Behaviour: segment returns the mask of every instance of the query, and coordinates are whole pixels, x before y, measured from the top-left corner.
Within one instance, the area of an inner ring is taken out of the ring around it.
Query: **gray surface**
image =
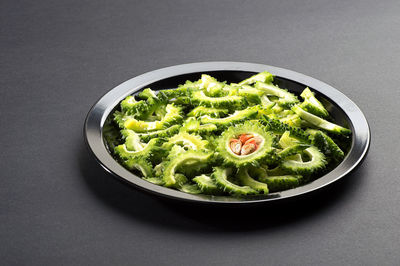
[[[0,134],[2,139],[0,193],[0,252],[2,264],[35,265],[242,265],[259,264],[399,265],[400,197],[398,125],[400,95],[398,90],[400,65],[400,4],[396,1],[207,1],[70,1],[1,1],[0,6],[0,77],[1,121]],[[359,105],[369,120],[373,138],[369,154],[361,167],[343,182],[299,208],[287,205],[285,210],[269,209],[240,213],[228,219],[216,211],[204,211],[168,204],[134,190],[116,181],[103,171],[88,154],[83,142],[82,129],[84,118],[91,105],[103,94],[119,83],[141,73],[168,65],[211,60],[247,61],[273,65],[294,70],[327,82],[342,91]]]

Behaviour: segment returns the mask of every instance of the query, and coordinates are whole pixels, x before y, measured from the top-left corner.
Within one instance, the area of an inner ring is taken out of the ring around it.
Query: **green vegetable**
[[[312,147],[305,149],[304,153],[309,157],[309,161],[303,162],[305,161],[301,162],[295,160],[289,159],[284,159],[281,165],[281,167],[289,172],[296,174],[303,174],[310,175],[322,169],[326,166],[327,162],[326,163],[325,155],[315,147],[313,145]]]
[[[198,81],[187,81],[176,88],[157,91],[147,88],[136,95],[131,95],[122,100],[119,107],[104,124],[103,136],[110,152],[125,168],[151,183],[192,194],[223,195],[231,195],[235,197],[248,197],[264,195],[297,187],[319,177],[342,162],[351,144],[351,131],[335,123],[327,110],[308,87],[300,94],[302,101],[294,94],[274,84],[274,77],[271,73],[264,71],[237,83],[222,82],[204,73]]]
[[[317,116],[319,116],[325,118],[329,117],[329,113],[321,103],[315,96],[313,92],[307,87],[304,90],[300,95],[304,100],[304,102],[300,104],[300,107],[309,112]]]
[[[230,110],[226,109],[221,109],[206,107],[203,106],[199,106],[195,108],[188,113],[187,116],[199,117],[204,115],[208,115],[211,117],[220,117],[228,114]]]
[[[175,185],[176,183],[176,179],[175,174],[176,170],[180,167],[189,166],[196,163],[200,163],[204,162],[205,163],[211,158],[212,154],[213,153],[206,153],[202,151],[188,151],[180,154],[173,158],[166,164],[164,173],[163,174],[163,179],[165,183],[165,186],[170,187]]]
[[[255,190],[261,194],[268,194],[269,192],[268,185],[265,184],[258,181],[257,181],[250,176],[248,172],[248,168],[244,167],[242,167],[241,169],[240,167],[238,174],[238,178],[241,184],[245,186],[248,186]]]
[[[220,127],[225,128],[238,123],[245,121],[245,120],[254,118],[258,113],[258,108],[259,107],[255,106],[254,107],[250,107],[246,109],[238,111],[235,111],[234,113],[227,117],[223,118],[213,118],[207,115],[201,117],[200,120],[202,124],[214,124],[218,127]]]
[[[210,176],[203,174],[198,176],[197,176],[191,181],[194,181],[198,186],[203,193],[207,194],[216,195],[221,194],[222,190],[218,187],[213,179]]]
[[[217,185],[217,186],[225,192],[235,195],[240,196],[245,196],[258,194],[256,190],[253,189],[248,186],[241,186],[233,182],[228,180],[229,175],[232,173],[232,169],[228,168],[226,168],[216,167],[212,175],[213,181],[214,179]]]
[[[257,82],[255,86],[256,88],[264,91],[267,95],[271,95],[279,97],[278,98],[277,103],[282,106],[290,106],[298,102],[298,98],[293,94],[284,89],[282,89],[270,83]]]
[[[297,114],[303,119],[315,126],[322,129],[335,134],[339,134],[348,135],[352,132],[348,129],[340,126],[336,124],[330,122],[310,113],[304,110],[299,106],[296,105],[292,107],[292,110]]]
[[[169,104],[166,108],[166,113],[164,117],[159,121],[155,121],[151,122],[139,120],[133,117],[125,117],[123,121],[123,127],[140,133],[148,131],[159,130],[167,128],[172,125],[180,123],[182,120],[182,114],[180,108]]]
[[[226,131],[224,131],[218,141],[217,151],[222,160],[225,165],[230,166],[241,167],[251,165],[258,166],[262,163],[275,160],[274,148],[272,146],[274,142],[274,137],[272,133],[266,131],[260,124],[256,123],[254,124],[248,121],[243,124],[228,128]],[[242,134],[250,134],[260,138],[261,143],[258,146],[257,150],[247,155],[239,155],[233,152],[230,146],[230,140],[236,138]]]

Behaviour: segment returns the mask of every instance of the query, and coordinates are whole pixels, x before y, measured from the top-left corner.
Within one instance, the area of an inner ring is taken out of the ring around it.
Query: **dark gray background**
[[[0,252],[2,264],[13,265],[255,265],[323,264],[332,265],[399,265],[400,223],[399,131],[400,27],[400,5],[399,1],[291,1],[0,1],[0,75],[1,123],[0,132],[2,147],[0,158]],[[369,154],[361,167],[344,181],[302,205],[245,212],[231,209],[232,216],[213,210],[199,210],[163,202],[120,183],[103,171],[87,152],[82,135],[82,127],[86,113],[99,97],[118,84],[132,77],[157,68],[184,63],[215,60],[256,62],[291,69],[319,79],[337,88],[356,102],[364,112],[370,124],[373,138]]]

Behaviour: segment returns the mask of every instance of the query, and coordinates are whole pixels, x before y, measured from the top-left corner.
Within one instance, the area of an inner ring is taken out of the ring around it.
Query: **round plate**
[[[353,170],[362,161],[368,150],[370,142],[370,130],[366,118],[356,104],[343,94],[325,83],[297,72],[262,64],[235,62],[201,62],[174,66],[152,71],[133,78],[117,86],[107,93],[92,107],[87,116],[84,127],[84,134],[87,145],[103,168],[114,175],[143,190],[168,198],[196,203],[209,203],[219,205],[251,205],[270,202],[278,200],[291,198],[315,191],[340,179]],[[344,160],[332,171],[312,182],[296,188],[270,194],[261,198],[237,198],[226,196],[193,195],[150,183],[133,174],[122,166],[112,157],[107,148],[102,134],[105,121],[115,108],[126,96],[137,93],[142,89],[149,87],[155,90],[174,88],[188,80],[198,80],[203,73],[209,74],[221,81],[237,82],[261,71],[268,71],[275,75],[274,83],[293,92],[299,93],[307,86],[314,91],[326,107],[337,123],[352,128],[352,145]]]

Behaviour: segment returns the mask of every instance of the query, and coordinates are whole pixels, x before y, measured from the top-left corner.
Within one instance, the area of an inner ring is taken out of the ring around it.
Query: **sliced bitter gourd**
[[[286,170],[292,173],[309,175],[314,173],[322,169],[326,166],[327,162],[326,161],[325,156],[317,147],[313,146],[312,147],[305,149],[304,153],[309,157],[309,161],[304,162],[294,161],[296,160],[286,159],[282,161],[281,167]]]
[[[151,131],[146,133],[137,133],[137,134],[143,141],[148,142],[150,139],[155,138],[167,138],[179,132],[180,126],[178,125],[174,125],[170,127],[165,129],[155,131]]]
[[[296,154],[300,153],[304,150],[310,147],[310,145],[306,144],[297,144],[286,148],[281,151],[280,150],[277,154],[280,159],[282,159]]]
[[[122,112],[128,115],[136,115],[146,113],[149,111],[148,105],[147,105],[146,101],[141,100],[137,102],[134,96],[127,96],[121,103],[121,108]]]
[[[208,141],[204,140],[199,136],[185,132],[179,132],[179,133],[171,137],[167,142],[162,145],[162,147],[166,149],[170,149],[173,145],[179,145],[187,149],[198,150],[205,150],[208,144]]]
[[[248,119],[251,119],[256,117],[258,113],[259,107],[255,106],[254,107],[250,107],[243,110],[237,111],[236,111],[231,115],[224,118],[213,118],[207,115],[201,117],[200,120],[202,124],[214,124],[218,127],[220,127],[224,128],[239,123]]]
[[[265,92],[261,90],[255,88],[251,86],[245,85],[238,90],[238,95],[241,96],[245,97],[247,100],[255,104],[260,104],[262,101],[261,97],[265,94]],[[266,95],[265,97],[267,97]]]
[[[241,167],[251,165],[257,166],[261,163],[275,160],[275,155],[274,150],[272,146],[274,142],[274,137],[272,133],[265,131],[263,127],[260,124],[247,121],[243,124],[238,125],[230,128],[223,132],[221,136],[218,141],[217,151],[219,156],[223,159],[225,165],[232,166]],[[230,142],[232,138],[236,138],[242,134],[251,134],[261,139],[261,143],[260,143],[255,151],[247,155],[238,155],[233,152],[230,147]]]
[[[322,129],[330,132],[336,134],[340,134],[347,135],[351,134],[351,130],[330,122],[319,117],[302,109],[300,106],[296,105],[292,107],[292,110],[297,114],[303,119],[315,126]]]
[[[262,124],[266,126],[267,130],[269,130],[273,132],[278,134],[282,134],[287,131],[289,131],[292,138],[295,138],[306,143],[310,143],[309,136],[305,131],[300,128],[296,127],[293,127],[280,121],[276,119],[271,119],[271,118],[267,116],[263,116],[261,120],[260,121]]]
[[[342,161],[344,157],[344,153],[336,143],[327,135],[321,131],[313,130],[312,131],[311,129],[306,131],[309,132],[312,137],[312,143],[317,147],[326,155],[328,159],[331,158],[337,162],[338,162]]]
[[[258,181],[254,179],[249,175],[247,167],[241,167],[238,172],[237,176],[240,183],[245,186],[248,186],[255,190],[259,193],[261,194],[265,194],[265,195],[269,193],[268,185],[264,183]]]
[[[208,194],[212,194],[217,195],[221,193],[223,191],[216,185],[215,181],[209,176],[204,174],[202,175],[197,176],[191,180],[196,183],[199,187],[203,193]]]
[[[267,184],[269,189],[271,193],[285,190],[297,187],[301,184],[302,176],[300,175],[285,175],[283,176],[267,176],[259,178],[259,181],[264,183]]]
[[[166,108],[166,113],[162,120],[150,122],[146,121],[138,120],[132,117],[128,117],[124,122],[124,127],[133,131],[141,133],[149,131],[159,130],[167,128],[182,121],[182,117],[181,108],[178,107],[171,104],[168,104]]]
[[[184,131],[186,131],[190,133],[193,133],[202,135],[212,133],[212,132],[217,130],[218,129],[216,125],[214,124],[207,124],[201,125],[199,120],[198,120],[193,117],[190,117],[186,120],[185,120],[184,124],[181,130]]]
[[[180,154],[175,157],[170,159],[166,164],[165,169],[163,175],[163,179],[165,183],[165,186],[170,187],[175,185],[176,181],[175,177],[175,173],[178,168],[188,164],[199,163],[207,163],[213,154],[209,152],[198,151],[194,151],[190,150],[188,151]]]
[[[282,170],[279,167],[272,170],[251,167],[248,171],[250,175],[255,179],[259,181],[268,185],[269,192],[274,192],[286,190],[291,188],[295,188],[301,184],[302,176],[300,175],[288,175]],[[279,176],[269,176],[269,173],[274,174],[279,174]]]
[[[250,77],[240,82],[239,85],[250,85],[257,82],[264,82],[269,83],[273,81],[274,76],[270,73],[266,71],[264,71]]]
[[[329,117],[329,113],[321,103],[315,96],[313,92],[307,87],[303,91],[300,95],[304,100],[304,102],[300,104],[300,107],[309,112],[320,117],[325,118]]]
[[[142,150],[145,146],[146,144],[141,142],[141,140],[138,134],[131,130],[121,130],[122,135],[126,137],[125,142],[126,148],[131,151],[138,151]]]
[[[192,117],[199,117],[204,115],[208,115],[211,117],[219,117],[227,115],[229,112],[229,110],[227,109],[221,109],[209,107],[199,106],[195,108],[188,113],[187,116]]]
[[[289,126],[296,127],[301,127],[301,121],[300,117],[296,114],[291,114],[279,119],[282,122],[289,125]]]
[[[287,148],[298,144],[301,143],[300,141],[296,139],[291,137],[290,135],[290,131],[285,131],[280,138],[278,143],[279,145],[282,149],[286,149]]]
[[[267,95],[271,95],[279,97],[278,98],[277,103],[282,106],[290,106],[298,102],[298,98],[293,94],[284,89],[282,89],[270,83],[257,82],[255,86],[256,88],[264,91]]]
[[[234,195],[241,196],[255,195],[258,194],[256,190],[253,189],[248,186],[240,186],[228,180],[229,175],[232,173],[232,169],[230,168],[215,167],[212,176],[213,179],[216,183],[219,188],[225,192],[227,192]]]
[[[131,159],[133,158],[129,158],[127,159],[123,159],[122,161],[125,166],[130,170],[135,170],[139,171],[142,175],[143,177],[150,178],[153,176],[153,168],[150,162],[148,161],[144,158],[139,158]]]
[[[143,158],[146,159],[150,158],[151,159],[158,155],[158,154],[163,152],[163,150],[160,146],[163,140],[156,138],[150,140],[148,144],[144,144],[146,145],[140,150],[134,151],[128,150],[126,144],[122,144],[116,147],[115,148],[115,152],[121,159],[133,164],[138,160]]]
[[[191,102],[195,105],[217,108],[231,108],[229,109],[241,108],[246,105],[246,100],[241,96],[234,95],[230,95],[219,97],[213,97],[207,96],[203,90],[199,90],[197,91],[193,91],[191,94]]]

